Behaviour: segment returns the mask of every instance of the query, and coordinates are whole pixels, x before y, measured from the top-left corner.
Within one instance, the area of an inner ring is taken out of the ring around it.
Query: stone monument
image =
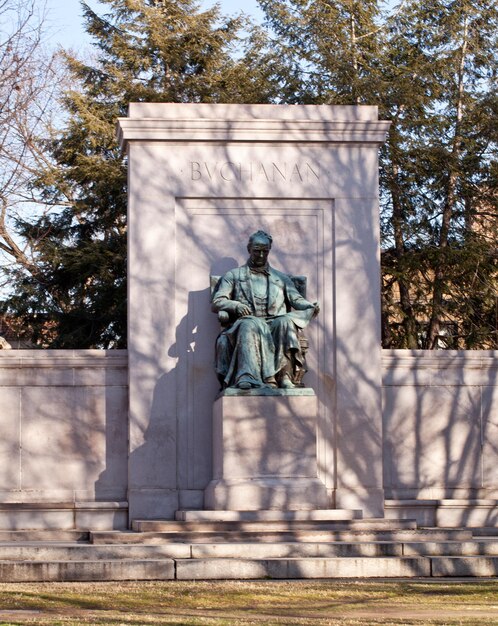
[[[119,133],[129,157],[129,295],[129,503],[131,519],[173,518],[176,510],[227,506],[246,507],[247,475],[254,476],[253,506],[288,507],[331,507],[362,510],[365,516],[383,516],[379,243],[378,220],[378,147],[384,142],[389,123],[378,120],[377,107],[131,103],[128,117],[119,120]],[[233,455],[228,454],[227,439],[213,431],[213,401],[220,387],[213,370],[213,348],[220,330],[218,318],[210,312],[210,276],[224,276],[245,258],[248,237],[259,228],[275,237],[271,264],[291,275],[306,275],[308,292],[320,302],[320,314],[305,330],[309,342],[307,390],[280,387],[268,389],[269,397],[257,396],[258,388],[227,390],[214,404],[216,432],[216,413],[232,416],[223,429],[234,428]],[[278,432],[264,421],[271,413],[281,420]],[[240,398],[229,395],[233,391],[246,393],[244,409],[234,408]],[[273,451],[282,444],[286,453],[277,459]],[[279,479],[294,477],[279,491]],[[300,493],[317,491],[300,503]],[[246,482],[244,489],[237,491],[233,485]]]

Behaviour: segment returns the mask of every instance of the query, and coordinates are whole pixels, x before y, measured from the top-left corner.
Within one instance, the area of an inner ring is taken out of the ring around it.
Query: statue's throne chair
[[[300,350],[293,360],[292,365],[292,372],[290,372],[291,380],[296,387],[304,387],[303,378],[307,371],[306,360],[306,355],[309,347],[309,343],[302,329],[297,327],[297,333],[300,346]],[[299,275],[289,275],[290,280],[291,279],[300,295],[306,298],[307,284],[307,277]],[[228,327],[236,320],[225,311],[218,311],[218,319],[223,330]],[[222,276],[210,275],[210,291],[212,297]]]

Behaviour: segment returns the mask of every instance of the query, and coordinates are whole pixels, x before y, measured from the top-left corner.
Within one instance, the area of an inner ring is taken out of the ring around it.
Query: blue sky
[[[79,0],[46,0],[47,14],[46,23],[50,32],[50,41],[55,46],[59,44],[66,48],[70,47],[77,51],[88,45],[88,39],[82,26],[81,8]],[[243,11],[254,16],[262,16],[255,0],[218,0],[223,12],[229,14]],[[99,6],[98,0],[87,0],[87,4],[97,11]],[[215,3],[208,0],[203,0],[202,5],[209,6]]]

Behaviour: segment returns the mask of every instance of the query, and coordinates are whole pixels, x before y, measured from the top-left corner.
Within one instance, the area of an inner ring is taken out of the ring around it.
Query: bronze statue
[[[212,308],[225,323],[226,327],[219,335],[216,344],[216,372],[223,387],[233,387],[244,390],[255,388],[292,388],[296,386],[296,371],[303,368],[303,356],[298,334],[300,328],[304,328],[319,311],[318,303],[311,303],[300,294],[289,276],[269,267],[268,258],[272,243],[272,236],[260,230],[250,236],[248,244],[249,259],[245,265],[228,272],[221,278],[212,296]]]

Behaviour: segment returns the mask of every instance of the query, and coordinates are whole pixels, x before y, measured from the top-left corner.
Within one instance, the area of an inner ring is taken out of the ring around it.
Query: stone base
[[[325,509],[330,508],[324,484],[316,478],[300,479],[266,478],[267,479],[244,480],[213,480],[205,490],[205,508],[214,510],[233,511],[277,510],[290,511]]]
[[[188,522],[289,522],[302,522],[317,521],[321,522],[340,521],[342,522],[362,519],[362,511],[356,510],[328,509],[310,510],[243,510],[235,511],[229,510],[225,511],[215,510],[180,510],[176,512],[174,520]]]
[[[335,490],[333,500],[335,503],[336,508],[347,509],[362,509],[364,517],[377,518],[384,518],[384,490],[382,489],[363,487],[359,486],[355,488],[348,488],[340,487]]]
[[[213,480],[205,490],[205,508],[215,510],[255,510],[266,509],[299,510],[326,509],[331,507],[325,485],[317,478],[316,437],[317,405],[316,396],[307,390],[303,395],[277,395],[222,396],[215,401],[213,412]]]
[[[71,502],[67,503],[59,502],[55,503],[43,502],[10,502],[8,503],[0,503],[0,531],[11,530],[70,530],[74,529],[83,530],[125,530],[128,526],[128,502]]]
[[[423,526],[455,528],[498,528],[498,501],[494,499],[426,499],[396,500],[386,500],[386,517],[390,519],[415,519],[419,525]]]
[[[147,519],[173,519],[176,510],[179,508],[179,494],[177,490],[173,489],[159,489],[129,488],[128,492],[129,512],[129,524],[134,519],[140,518]]]

